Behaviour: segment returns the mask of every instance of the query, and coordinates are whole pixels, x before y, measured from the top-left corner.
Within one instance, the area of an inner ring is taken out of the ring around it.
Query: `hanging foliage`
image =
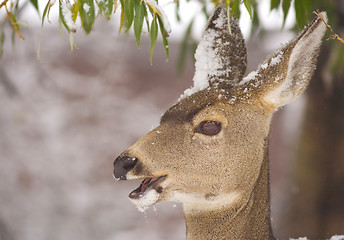
[[[31,4],[42,17],[42,29],[52,7],[58,5],[60,29],[68,32],[72,50],[74,45],[73,35],[81,28],[88,34],[92,32],[96,18],[103,15],[108,21],[116,13],[120,14],[119,32],[121,33],[123,29],[127,32],[133,29],[137,45],[140,47],[141,35],[143,31],[148,32],[147,36],[150,38],[150,60],[151,60],[158,34],[160,32],[167,59],[169,55],[168,37],[171,32],[171,27],[167,16],[162,7],[157,0],[48,0],[46,5],[42,14],[40,12],[38,0],[29,0],[29,4]],[[5,13],[5,18],[0,26],[0,40],[1,48],[0,55],[3,51],[3,47],[5,39],[4,24],[9,23],[13,31],[13,35],[17,35],[19,38],[24,39],[21,30],[20,21],[17,21],[17,14],[21,8],[26,7],[23,0],[3,0],[0,4],[0,11]],[[226,5],[230,16],[234,14],[240,19],[240,9],[244,9],[248,12],[254,27],[259,24],[259,17],[257,13],[259,1],[255,0],[212,0],[212,9],[221,3]],[[329,5],[323,4],[321,0],[294,0],[294,6],[297,24],[301,29],[313,16],[312,12],[320,6],[330,13]],[[271,0],[270,9],[273,11],[282,8],[283,12],[283,27],[288,14],[292,5],[292,0]],[[203,14],[207,18],[210,11],[209,2],[205,0],[198,0],[202,6],[200,14]],[[179,13],[180,9],[180,0],[174,0],[173,2],[176,6],[176,17],[178,21],[182,18]],[[191,28],[184,33],[188,36],[184,39],[190,39]],[[193,47],[194,41],[183,41],[183,44],[190,43]],[[38,53],[38,57],[41,42],[39,40]],[[240,8],[240,4],[245,7]],[[192,23],[188,26],[192,28]],[[338,35],[335,39],[340,39]],[[190,1],[186,0],[186,4]],[[192,18],[191,22],[195,21]]]

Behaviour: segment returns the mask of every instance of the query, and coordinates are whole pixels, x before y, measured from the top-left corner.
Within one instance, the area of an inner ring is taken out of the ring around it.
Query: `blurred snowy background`
[[[13,52],[10,44],[6,45],[6,51],[0,65],[0,102],[1,106],[0,117],[0,177],[0,239],[130,239],[160,239],[175,239],[184,234],[183,216],[179,205],[169,204],[156,210],[152,209],[143,214],[138,212],[127,198],[128,193],[138,186],[138,182],[116,182],[112,176],[114,158],[159,122],[159,118],[166,108],[174,102],[185,88],[189,86],[192,76],[191,67],[187,71],[184,79],[177,79],[175,69],[175,55],[166,63],[163,49],[157,49],[156,53],[162,53],[154,59],[154,66],[149,66],[149,52],[137,49],[134,42],[124,36],[120,41],[107,33],[114,30],[108,25],[103,27],[98,26],[99,32],[76,40],[80,49],[70,54],[67,40],[63,41],[57,29],[46,29],[43,36],[50,40],[42,45],[42,54],[40,63],[36,58],[37,31],[25,33],[26,38],[25,42],[17,43]],[[159,227],[160,222],[169,223]]]
[[[165,54],[160,43],[156,46],[152,67],[149,62],[148,42],[139,51],[132,37],[121,36],[118,40],[112,25],[99,21],[95,32],[86,37],[82,33],[76,36],[77,50],[70,54],[68,41],[63,41],[57,29],[46,26],[43,31],[40,62],[36,58],[36,48],[39,36],[39,28],[32,27],[25,33],[25,41],[17,42],[12,52],[10,41],[6,42],[4,55],[0,62],[0,212],[0,240],[7,240],[69,239],[86,240],[153,240],[158,239],[173,240],[185,239],[185,228],[181,205],[172,203],[160,203],[143,213],[139,212],[127,197],[130,191],[137,187],[140,181],[116,182],[112,176],[114,158],[157,124],[161,114],[174,103],[181,93],[192,84],[194,68],[191,60],[186,62],[184,75],[178,79],[176,72],[176,64],[179,48],[176,41],[170,43],[171,56],[169,62],[165,62]],[[281,218],[284,213],[287,195],[291,193],[297,194],[299,189],[291,184],[288,179],[299,132],[305,99],[301,97],[297,102],[275,115],[271,139],[272,181],[272,203],[273,225],[277,233],[283,228]],[[269,53],[291,38],[292,34],[276,32],[267,32],[262,39],[256,36],[248,43],[249,69],[253,70]]]

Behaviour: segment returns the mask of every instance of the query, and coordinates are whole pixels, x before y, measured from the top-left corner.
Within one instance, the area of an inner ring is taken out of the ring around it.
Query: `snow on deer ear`
[[[230,31],[228,25],[228,14],[225,5],[219,5],[215,10],[213,14],[210,18],[206,29],[196,50],[195,57],[196,60],[195,65],[194,86],[191,88],[186,90],[181,97],[181,99],[194,93],[205,89],[215,83],[225,82],[226,84],[233,85],[238,84],[244,75],[246,70],[247,60],[245,42],[236,18],[233,15],[230,20]]]
[[[245,77],[238,85],[243,86],[245,90],[251,92],[262,101],[277,108],[285,105],[291,102],[300,95],[306,88],[314,72],[317,59],[322,39],[326,29],[325,25],[319,17],[317,17],[302,31],[298,37],[283,47],[275,53],[262,64],[259,66],[257,71],[252,72]],[[327,21],[327,17],[325,12],[321,13],[324,21]]]

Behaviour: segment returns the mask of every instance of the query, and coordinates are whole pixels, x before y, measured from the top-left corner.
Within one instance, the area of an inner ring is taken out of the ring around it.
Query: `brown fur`
[[[220,13],[226,10],[221,5],[215,12],[210,21],[208,27],[227,35],[220,38],[231,43],[225,45],[232,48],[238,40],[243,53],[239,58],[231,55],[223,66],[227,68],[233,64],[240,64],[227,73],[219,78],[209,75],[209,87],[183,98],[162,116],[160,126],[148,133],[121,155],[137,159],[137,165],[126,174],[127,179],[166,176],[165,180],[154,185],[150,191],[156,199],[150,200],[132,200],[138,205],[147,206],[163,200],[183,202],[187,230],[187,239],[201,240],[240,239],[273,239],[270,222],[269,193],[269,173],[267,143],[272,115],[281,106],[295,99],[306,87],[313,72],[315,61],[320,44],[320,40],[325,29],[320,25],[320,21],[316,20],[304,30],[300,36],[270,57],[259,69],[253,79],[242,83],[242,73],[246,68],[246,51],[241,33],[235,19],[232,30],[234,37],[228,37],[227,24],[223,23],[223,29],[216,28],[214,22]],[[221,131],[212,137],[195,131],[198,125],[204,121],[215,121],[221,123]],[[223,50],[224,46],[219,46],[222,53],[231,54],[230,49]],[[307,48],[307,53],[298,51],[299,47]],[[218,42],[209,50],[217,51]],[[316,43],[308,45],[308,41],[316,41]],[[304,59],[305,53],[310,59]],[[301,71],[303,75],[299,80]]]

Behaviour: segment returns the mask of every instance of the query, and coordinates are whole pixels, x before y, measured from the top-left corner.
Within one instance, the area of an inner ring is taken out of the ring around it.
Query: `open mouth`
[[[161,193],[162,189],[163,188],[157,185],[162,182],[166,179],[166,176],[159,176],[161,177],[156,177],[150,178],[148,177],[144,179],[138,188],[133,191],[129,194],[129,198],[134,199],[138,199],[144,196],[146,192],[151,189],[154,189],[156,192]]]

